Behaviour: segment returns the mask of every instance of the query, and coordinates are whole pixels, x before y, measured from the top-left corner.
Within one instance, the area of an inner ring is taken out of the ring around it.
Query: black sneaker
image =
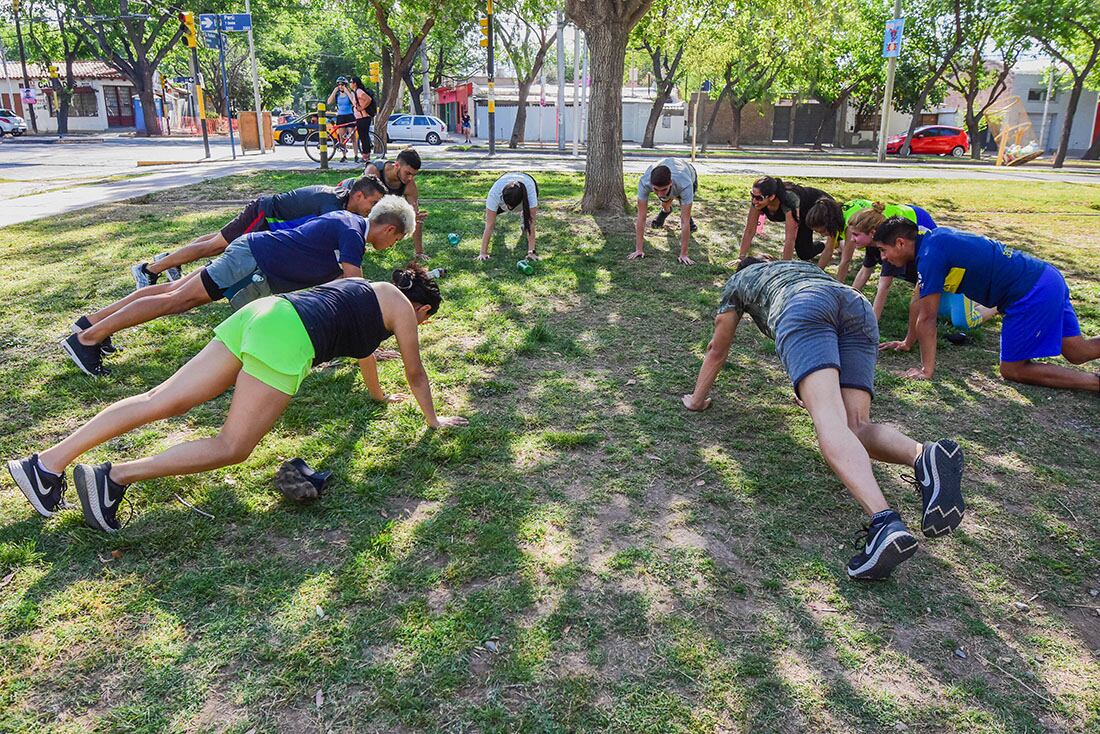
[[[113,343],[110,335],[100,343],[100,350],[104,357],[124,351],[121,347],[116,347]],[[76,333],[89,328],[93,326],[86,316],[81,316],[71,327],[71,333]]]
[[[101,376],[109,374],[109,370],[103,367],[102,362],[103,355],[99,344],[93,345],[85,345],[80,342],[77,333],[73,333],[59,343],[75,364],[86,374],[92,376]]]
[[[152,273],[147,269],[147,263],[143,262],[135,264],[131,267],[131,273],[135,281],[137,290],[155,284],[160,275]]]
[[[964,463],[963,449],[955,442],[947,439],[925,444],[921,455],[914,464],[915,480],[922,496],[923,511],[922,530],[927,537],[934,537],[951,532],[961,523],[965,509],[965,503],[961,491],[961,479]]]
[[[690,226],[690,232],[694,233],[695,232],[696,232],[698,228],[693,218],[689,218]]]
[[[8,461],[8,471],[34,509],[44,517],[52,517],[57,510],[65,507],[63,496],[66,488],[65,475],[54,475],[44,471],[38,466],[38,454],[32,454],[29,458]]]
[[[946,335],[945,338],[948,342],[956,346],[962,346],[969,345],[972,341],[970,336],[964,332],[955,333]]]
[[[652,228],[657,229],[663,227],[664,224],[669,214],[670,213],[662,210],[650,223]]]
[[[117,532],[121,527],[117,517],[118,506],[127,488],[111,480],[109,475],[111,468],[110,461],[99,465],[78,464],[74,469],[74,481],[86,523],[91,527],[110,533]]]
[[[861,551],[851,558],[847,565],[848,578],[864,580],[882,580],[888,578],[894,568],[915,554],[918,546],[916,538],[911,534],[897,512],[887,509],[873,517],[870,526],[865,526],[857,541],[857,547],[862,546]]]
[[[174,282],[180,280],[182,277],[182,270],[177,266],[172,266],[163,271],[170,282]],[[169,256],[170,253],[166,252],[158,253],[154,258],[154,262],[157,262]]]

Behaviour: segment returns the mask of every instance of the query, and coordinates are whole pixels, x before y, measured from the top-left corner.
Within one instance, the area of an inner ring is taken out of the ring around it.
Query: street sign
[[[172,82],[175,84],[190,84],[193,82],[193,78],[189,76],[185,76],[181,77],[173,77]]]
[[[200,28],[203,32],[216,31],[217,27],[217,14],[200,14],[199,16]]]
[[[887,21],[884,34],[883,51],[882,56],[885,58],[896,58],[900,56],[900,52],[902,41],[902,37],[905,18],[895,18]]]
[[[229,32],[242,32],[250,30],[252,27],[251,13],[227,13],[221,15],[222,23],[222,30]]]
[[[218,50],[222,48],[222,42],[223,36],[216,30],[212,32],[203,31],[204,45],[209,48]]]

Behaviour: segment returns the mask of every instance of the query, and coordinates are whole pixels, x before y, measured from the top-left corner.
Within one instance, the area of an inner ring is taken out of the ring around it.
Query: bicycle
[[[327,160],[331,161],[339,154],[344,160],[350,151],[355,161],[359,163],[360,157],[357,132],[355,122],[338,125],[330,123],[326,125],[328,134],[327,147]],[[320,141],[318,133],[314,132],[306,140],[304,144],[306,153],[314,162],[321,162]],[[370,133],[372,157],[385,158],[387,147],[385,141],[372,129]],[[349,130],[351,134],[345,135],[339,134],[345,130]]]

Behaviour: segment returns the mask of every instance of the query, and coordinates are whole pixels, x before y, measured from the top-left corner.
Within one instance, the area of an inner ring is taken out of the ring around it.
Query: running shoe
[[[920,456],[914,464],[915,482],[922,496],[923,511],[922,530],[926,537],[934,537],[949,533],[961,523],[965,509],[965,504],[961,490],[961,479],[964,463],[963,450],[955,441],[945,439],[932,443],[926,443]]]
[[[8,461],[8,471],[33,508],[43,517],[52,517],[58,509],[65,507],[63,496],[66,488],[65,476],[52,474],[43,470],[38,463],[38,455],[33,453],[30,457]]]
[[[104,357],[117,353],[122,352],[123,348],[114,346],[112,339],[109,335],[100,344],[100,350]],[[85,329],[91,328],[92,325],[86,316],[82,316],[71,326],[70,333],[77,333]]]
[[[121,527],[117,517],[118,506],[126,491],[127,487],[114,482],[109,476],[111,468],[110,461],[95,466],[79,463],[74,470],[74,481],[86,523],[92,528],[111,533],[117,532]]]
[[[669,214],[670,213],[662,210],[650,223],[652,228],[657,229],[663,227],[664,224]]]
[[[693,218],[690,218],[690,230],[692,233],[696,232],[698,228]]]
[[[149,272],[147,268],[147,263],[143,262],[131,266],[131,273],[134,279],[136,285],[136,289],[140,289],[155,284],[160,275]]]
[[[80,342],[78,333],[73,333],[59,343],[75,364],[86,374],[90,376],[101,376],[109,374],[109,370],[103,367],[102,362],[103,354],[101,350],[101,345],[85,345]]]
[[[179,266],[175,266],[165,269],[164,273],[170,282],[174,282],[180,280],[182,276],[182,272]],[[170,253],[166,252],[158,253],[154,258],[154,262],[159,261],[169,256]]]
[[[863,580],[883,580],[888,578],[894,568],[915,554],[918,546],[916,538],[911,534],[897,512],[892,510],[886,510],[875,515],[869,526],[865,526],[857,541],[857,547],[863,546],[858,553],[850,559],[847,565],[848,578]]]

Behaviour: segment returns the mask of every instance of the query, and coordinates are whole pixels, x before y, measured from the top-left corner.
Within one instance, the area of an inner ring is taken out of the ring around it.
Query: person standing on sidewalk
[[[357,76],[351,76],[351,85],[355,115],[356,129],[358,138],[360,154],[364,160],[369,160],[372,152],[370,133],[373,117],[377,111],[377,105],[374,91],[365,87],[361,79]]]

